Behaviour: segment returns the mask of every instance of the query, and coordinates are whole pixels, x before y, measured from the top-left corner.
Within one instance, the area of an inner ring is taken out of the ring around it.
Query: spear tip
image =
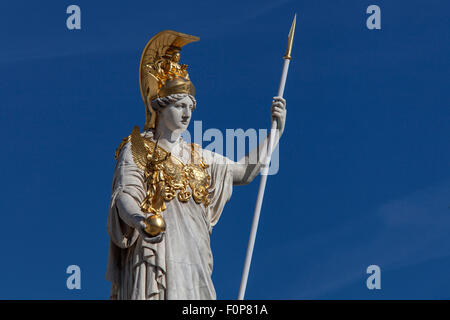
[[[293,42],[294,35],[296,23],[296,16],[297,14],[295,12],[294,17],[293,22],[292,22],[288,37],[288,40],[286,52],[285,56],[282,58],[291,60],[291,54]]]

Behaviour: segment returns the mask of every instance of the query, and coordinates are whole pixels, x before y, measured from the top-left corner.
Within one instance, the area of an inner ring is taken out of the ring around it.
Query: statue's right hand
[[[151,243],[158,243],[162,241],[164,236],[165,232],[162,232],[156,236],[153,237],[151,236],[147,233],[145,231],[146,226],[145,222],[141,220],[138,224],[136,229],[137,229],[143,241]]]

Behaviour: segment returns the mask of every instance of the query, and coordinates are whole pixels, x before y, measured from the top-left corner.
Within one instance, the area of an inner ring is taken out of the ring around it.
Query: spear
[[[264,164],[262,169],[260,182],[254,214],[246,257],[239,293],[238,300],[243,300],[244,298],[253,251],[259,220],[264,194],[272,151],[274,143],[277,125],[276,119],[273,119],[269,136],[268,145],[268,150]],[[295,13],[288,37],[286,53],[283,57],[284,61],[281,78],[278,91],[278,96],[283,97],[284,90],[291,56],[296,20],[296,15]]]

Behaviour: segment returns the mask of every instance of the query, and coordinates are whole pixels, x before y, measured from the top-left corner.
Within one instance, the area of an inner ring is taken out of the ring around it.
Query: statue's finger
[[[276,98],[275,96],[273,100],[275,101],[279,101],[283,103],[287,102],[286,101],[284,98],[277,96]]]
[[[274,104],[273,106],[272,104],[272,109],[271,107],[272,111],[278,109],[276,108],[280,109],[283,108],[279,105]]]
[[[279,106],[276,106],[272,108],[272,112],[276,112],[274,111],[280,112],[284,112],[285,109],[283,107]]]
[[[277,101],[274,103],[283,107],[286,105],[285,102],[281,101]]]
[[[281,113],[275,112],[272,114],[273,117],[281,119],[282,116]]]
[[[158,237],[152,237],[154,238],[149,238],[147,241],[151,243],[155,243],[159,242],[158,239]]]

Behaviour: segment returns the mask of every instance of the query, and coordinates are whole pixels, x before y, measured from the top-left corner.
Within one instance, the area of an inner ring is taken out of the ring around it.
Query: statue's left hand
[[[153,237],[146,233],[145,230],[146,226],[145,222],[141,220],[136,227],[141,237],[144,242],[154,243],[158,243],[162,241],[165,234],[165,232],[162,232],[156,236]]]
[[[277,128],[280,132],[280,136],[283,132],[285,127],[286,115],[287,112],[286,107],[286,101],[284,98],[277,96],[276,95],[273,99],[271,110],[271,116],[272,120],[276,119],[277,121]]]

